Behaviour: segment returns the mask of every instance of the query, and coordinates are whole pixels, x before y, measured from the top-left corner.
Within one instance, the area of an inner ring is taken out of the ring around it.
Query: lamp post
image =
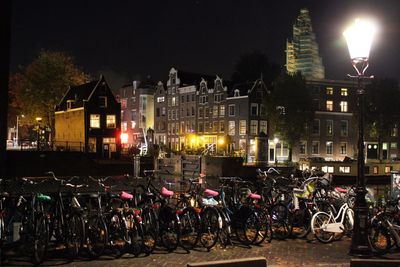
[[[38,152],[39,150],[40,144],[39,146],[40,138],[40,124],[42,120],[42,118],[40,117],[36,117],[35,120],[36,120],[38,125],[37,126],[37,148]]]
[[[358,171],[356,187],[356,197],[354,211],[355,217],[352,241],[349,254],[355,256],[372,256],[372,252],[369,240],[368,239],[368,209],[365,197],[367,192],[366,188],[364,170],[365,172],[364,139],[364,93],[363,80],[373,78],[372,76],[365,76],[365,71],[369,65],[369,53],[375,31],[375,27],[371,22],[364,20],[356,19],[354,24],[347,29],[343,34],[346,40],[352,64],[358,74],[355,76],[349,76],[356,79],[358,84],[357,91],[358,119],[358,156],[357,163]]]
[[[15,135],[16,142],[16,146],[18,146],[19,136],[19,118],[21,115],[21,119],[22,118],[26,117],[22,114],[20,115],[17,115],[16,118],[16,137]]]

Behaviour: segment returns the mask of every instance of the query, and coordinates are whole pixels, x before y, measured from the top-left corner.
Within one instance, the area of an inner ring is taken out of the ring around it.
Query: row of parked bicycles
[[[193,179],[171,181],[161,178],[158,172],[153,170],[144,171],[144,177],[140,178],[130,176],[97,178],[89,177],[58,178],[52,171],[47,173],[47,178],[21,179],[13,181],[0,181],[0,252],[2,261],[5,260],[9,249],[29,256],[33,264],[37,265],[43,262],[50,247],[64,250],[64,254],[70,260],[80,257],[98,258],[104,254],[110,254],[116,257],[128,253],[138,256],[142,254],[149,255],[157,248],[173,251],[179,247],[189,251],[195,248],[210,250],[214,247],[224,247],[239,244],[247,246],[260,245],[273,239],[284,239],[292,237],[305,238],[311,233],[321,242],[328,243],[351,233],[354,220],[353,206],[355,197],[353,191],[331,186],[329,177],[306,171],[299,175],[282,176],[276,169],[270,168],[264,171],[258,169],[255,178],[249,181],[236,177],[223,177],[208,179],[203,175]],[[381,254],[389,251],[400,239],[394,221],[396,217],[386,208],[371,216],[370,240],[375,250]]]

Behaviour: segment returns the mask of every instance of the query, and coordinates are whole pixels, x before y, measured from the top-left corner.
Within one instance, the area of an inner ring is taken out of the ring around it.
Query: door
[[[110,158],[110,145],[108,144],[103,144],[103,157],[106,158]]]

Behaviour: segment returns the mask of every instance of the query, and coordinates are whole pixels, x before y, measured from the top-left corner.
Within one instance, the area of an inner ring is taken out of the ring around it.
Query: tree
[[[280,75],[281,69],[280,65],[269,61],[268,57],[263,52],[259,51],[254,52],[242,55],[239,60],[234,67],[234,71],[232,76],[232,80],[234,84],[238,84],[250,82],[253,82],[258,79],[259,79],[262,74],[264,82],[268,85]]]
[[[283,72],[277,79],[271,91],[271,94],[266,97],[266,103],[268,115],[270,123],[274,128],[273,131],[283,140],[288,143],[289,151],[289,161],[292,161],[292,149],[300,140],[301,136],[305,134],[306,129],[305,125],[312,121],[314,115],[314,111],[312,103],[312,99],[306,86],[306,83],[303,77],[299,72],[293,75]]]
[[[388,140],[390,138],[393,128],[397,127],[400,120],[400,107],[398,102],[400,98],[400,92],[397,80],[387,79],[375,79],[365,88],[366,94],[366,99],[365,120],[367,131],[371,137],[377,138],[379,150],[379,159],[382,159],[382,144],[384,140]]]
[[[13,112],[25,115],[25,123],[35,125],[35,117],[42,117],[42,126],[48,127],[54,131],[54,108],[59,102],[69,86],[79,85],[89,81],[89,76],[79,69],[74,63],[74,59],[62,52],[46,51],[41,51],[36,59],[26,67],[20,67],[20,71],[11,76],[10,81],[10,94],[12,97],[10,104],[10,108]]]

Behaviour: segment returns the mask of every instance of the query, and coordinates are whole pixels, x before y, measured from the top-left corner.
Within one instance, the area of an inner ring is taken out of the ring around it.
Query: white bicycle
[[[338,213],[335,216],[332,211],[327,212],[321,211],[314,214],[311,220],[311,229],[313,233],[318,240],[323,243],[327,243],[331,242],[334,238],[339,239],[345,234],[352,230],[354,225],[354,211],[349,207],[347,203],[341,205]]]

